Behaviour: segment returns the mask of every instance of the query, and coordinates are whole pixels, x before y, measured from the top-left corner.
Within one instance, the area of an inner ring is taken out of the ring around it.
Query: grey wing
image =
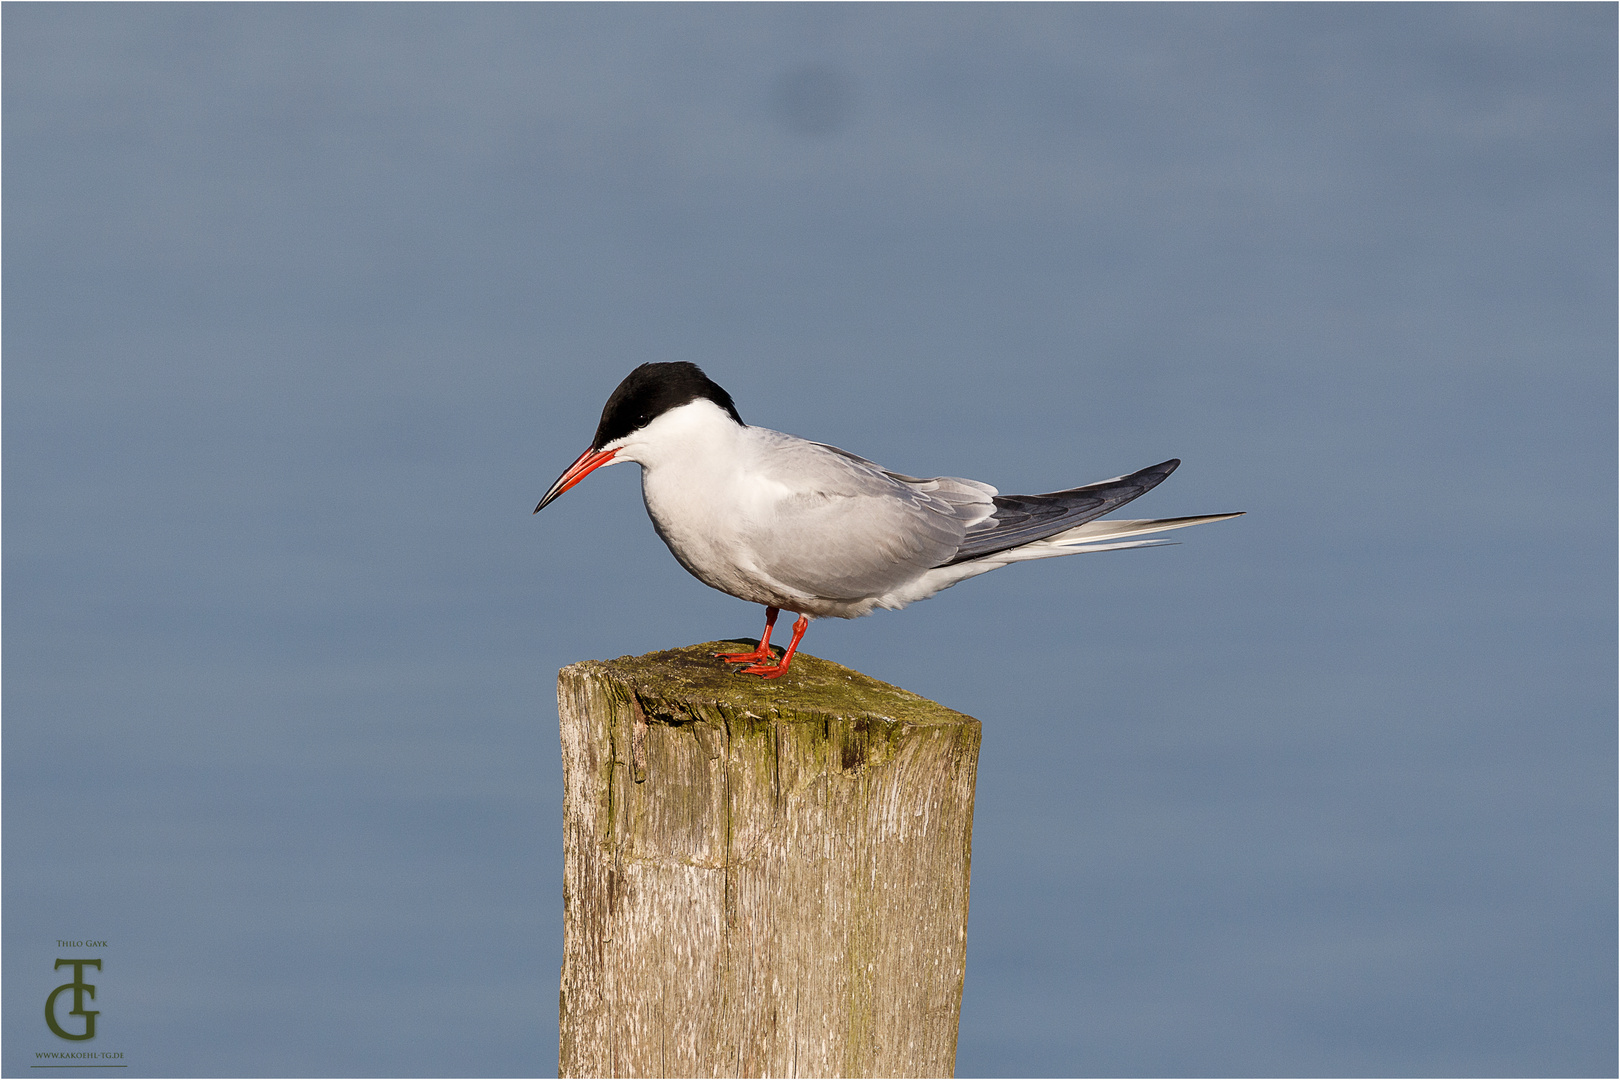
[[[937,565],[950,565],[1003,551],[1052,536],[1102,516],[1144,494],[1162,481],[1180,465],[1180,459],[1172,459],[1129,475],[1068,490],[1037,495],[994,496],[994,513],[969,528],[958,551]]]
[[[892,472],[836,447],[793,439],[774,448],[772,472],[791,492],[773,508],[770,543],[755,547],[770,560],[761,568],[777,581],[815,597],[851,600],[878,596],[953,558],[969,528],[992,515],[995,488],[958,478],[919,479]]]

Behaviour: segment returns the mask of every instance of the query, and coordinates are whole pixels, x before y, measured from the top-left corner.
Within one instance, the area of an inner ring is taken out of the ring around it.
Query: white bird
[[[1150,520],[1095,520],[1150,490],[1181,464],[1176,458],[1122,477],[1048,494],[1003,496],[989,484],[953,477],[922,479],[896,473],[841,449],[743,423],[729,394],[690,362],[642,364],[623,380],[607,402],[591,446],[564,472],[536,506],[536,513],[601,466],[630,460],[641,465],[644,502],[655,528],[681,565],[706,585],[767,608],[765,630],[755,651],[715,655],[726,662],[749,664],[742,672],[775,679],[786,671],[812,617],[862,617],[877,608],[899,609],[974,576],[1018,561],[1161,544],[1169,541],[1121,539],[1240,516],[1232,514]],[[790,644],[778,661],[768,643],[780,609],[798,614]]]

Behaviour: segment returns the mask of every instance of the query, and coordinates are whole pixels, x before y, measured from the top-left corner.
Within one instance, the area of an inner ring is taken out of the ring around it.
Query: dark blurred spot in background
[[[792,68],[776,78],[770,101],[772,115],[790,132],[801,136],[824,137],[833,134],[847,126],[851,115],[854,95],[851,78],[832,65],[812,63]]]

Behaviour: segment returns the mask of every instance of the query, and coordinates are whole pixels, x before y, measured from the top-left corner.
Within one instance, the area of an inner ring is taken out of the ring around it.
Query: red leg
[[[760,661],[773,659],[774,655],[770,647],[770,638],[780,610],[775,607],[767,606],[766,617],[766,626],[755,651],[744,653],[726,653],[712,654],[717,658],[729,663],[755,663]]]
[[[767,679],[777,678],[786,672],[800,642],[808,627],[809,621],[807,616],[801,615],[794,625],[791,641],[780,661],[773,665],[757,664],[744,669],[741,673],[759,675]]]

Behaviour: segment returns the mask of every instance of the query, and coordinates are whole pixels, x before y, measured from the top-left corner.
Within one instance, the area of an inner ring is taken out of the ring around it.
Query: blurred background
[[[118,1050],[132,1075],[539,1075],[554,1071],[561,926],[560,774],[553,682],[563,664],[758,632],[762,612],[691,580],[653,534],[632,467],[602,471],[537,518],[533,504],[590,439],[605,397],[638,362],[694,360],[734,395],[744,421],[827,441],[912,475],[968,475],[1014,493],[1072,487],[1179,455],[1186,464],[1131,512],[1156,517],[1244,510],[1248,517],[1179,534],[1180,546],[1014,566],[900,613],[815,624],[804,647],[983,720],[960,1075],[1613,1075],[1615,1068],[1616,8],[1612,5],[1006,6],[10,5],[4,9],[5,1070],[20,1074],[41,1050]],[[41,1022],[61,939],[104,939],[96,1042],[63,1044]]]

